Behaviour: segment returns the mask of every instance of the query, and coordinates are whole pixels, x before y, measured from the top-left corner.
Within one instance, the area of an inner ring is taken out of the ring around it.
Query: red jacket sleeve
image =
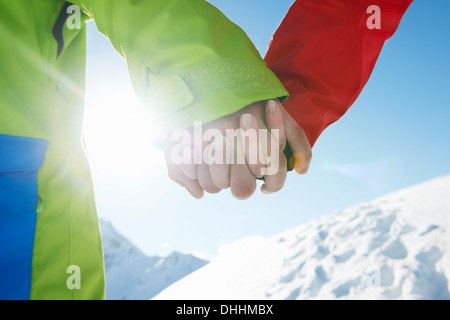
[[[329,125],[336,121],[345,113],[358,97],[371,74],[385,41],[393,35],[397,28],[403,15],[413,0],[296,0],[273,37],[265,59],[268,65],[280,79],[290,94],[290,98],[285,102],[284,107],[306,132],[312,147],[320,135]]]

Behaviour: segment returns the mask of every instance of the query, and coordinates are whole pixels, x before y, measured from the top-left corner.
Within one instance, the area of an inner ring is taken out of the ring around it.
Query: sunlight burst
[[[102,96],[87,102],[87,108],[84,127],[84,136],[91,165],[97,170],[105,171],[106,173],[125,177],[129,177],[147,173],[153,170],[156,164],[161,161],[161,151],[155,148],[154,143],[157,138],[159,130],[152,120],[150,112],[146,107],[142,105],[133,93],[116,92]]]

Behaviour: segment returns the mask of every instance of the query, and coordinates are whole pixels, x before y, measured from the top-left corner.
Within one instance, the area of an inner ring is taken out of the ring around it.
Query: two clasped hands
[[[265,180],[260,189],[262,193],[267,194],[278,192],[283,188],[287,175],[289,161],[290,167],[300,174],[306,174],[309,168],[312,156],[311,148],[304,131],[287,112],[278,100],[268,100],[254,103],[233,114],[218,119],[209,123],[202,125],[200,139],[195,137],[196,127],[184,129],[184,133],[188,133],[193,138],[181,143],[180,134],[165,135],[162,140],[162,145],[170,178],[183,187],[196,199],[203,198],[204,192],[215,193],[230,188],[233,196],[237,199],[243,200],[252,196],[256,190],[257,179]],[[293,157],[287,159],[284,152],[288,144]]]

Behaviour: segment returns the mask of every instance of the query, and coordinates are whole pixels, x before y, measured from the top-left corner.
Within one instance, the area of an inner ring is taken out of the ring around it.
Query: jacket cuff
[[[193,126],[195,121],[206,123],[238,111],[254,102],[278,98],[282,103],[290,96],[279,80],[263,61],[255,61],[228,59],[223,59],[219,61],[211,61],[197,66],[178,75],[157,75],[147,68],[148,80],[144,103],[150,106],[162,130],[166,132],[179,128],[189,127]]]

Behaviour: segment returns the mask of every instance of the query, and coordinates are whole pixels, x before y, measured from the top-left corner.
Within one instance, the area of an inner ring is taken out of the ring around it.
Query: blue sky
[[[119,231],[129,238],[148,254],[165,254],[172,250],[185,251],[198,251],[214,257],[219,246],[243,237],[257,235],[270,236],[331,212],[432,178],[450,173],[450,79],[450,38],[449,1],[415,1],[409,9],[394,37],[387,41],[370,80],[356,102],[344,117],[325,131],[316,144],[310,173],[305,178],[291,173],[282,192],[268,196],[257,193],[248,201],[235,200],[228,190],[216,195],[209,195],[199,201],[190,198],[186,192],[168,179],[160,153],[148,147],[148,131],[145,111],[130,102],[119,103],[117,96],[134,98],[124,61],[97,31],[93,22],[89,22],[88,39],[87,139],[90,146],[99,215],[111,221]],[[218,7],[234,22],[244,29],[264,56],[271,37],[293,1],[216,0],[210,2]],[[117,102],[111,107],[111,101]]]

